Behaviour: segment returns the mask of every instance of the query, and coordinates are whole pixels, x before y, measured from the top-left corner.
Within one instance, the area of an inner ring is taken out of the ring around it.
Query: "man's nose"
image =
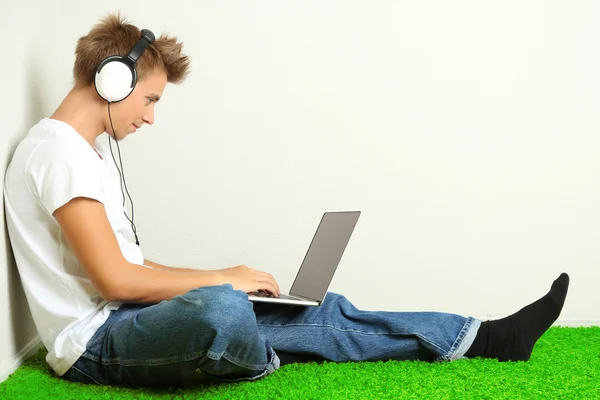
[[[154,123],[154,110],[152,107],[152,110],[148,113],[143,116],[143,118],[142,118],[145,123],[151,125]]]

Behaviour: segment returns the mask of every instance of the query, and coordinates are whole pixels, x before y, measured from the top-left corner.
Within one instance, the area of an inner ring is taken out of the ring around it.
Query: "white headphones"
[[[104,99],[109,102],[118,102],[128,97],[135,88],[137,80],[136,63],[139,58],[148,45],[155,40],[155,35],[149,30],[143,28],[141,32],[142,38],[137,42],[127,56],[109,56],[102,61],[97,68],[94,83],[97,93]]]

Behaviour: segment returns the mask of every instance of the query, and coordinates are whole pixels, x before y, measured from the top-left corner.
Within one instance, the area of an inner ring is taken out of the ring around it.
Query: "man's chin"
[[[109,137],[114,141],[120,142],[121,141],[130,134],[128,133],[124,134],[126,135],[121,134],[117,134],[116,138],[114,134],[109,134]]]

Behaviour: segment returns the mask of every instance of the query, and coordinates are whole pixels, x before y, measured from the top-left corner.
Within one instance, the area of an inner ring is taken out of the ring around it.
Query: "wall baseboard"
[[[5,371],[0,371],[0,382],[4,381],[30,357],[34,355],[39,349],[43,347],[43,344],[39,336],[37,336],[29,342],[15,357],[13,364]]]

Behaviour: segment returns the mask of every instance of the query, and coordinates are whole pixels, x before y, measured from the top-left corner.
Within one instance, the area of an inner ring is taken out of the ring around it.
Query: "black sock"
[[[563,272],[554,282],[550,290],[546,295],[535,302],[525,307],[516,313],[502,319],[483,322],[472,345],[464,356],[471,358],[475,357],[496,358],[500,361],[529,361],[533,347],[537,341],[559,316],[567,294],[569,283],[569,276]]]

